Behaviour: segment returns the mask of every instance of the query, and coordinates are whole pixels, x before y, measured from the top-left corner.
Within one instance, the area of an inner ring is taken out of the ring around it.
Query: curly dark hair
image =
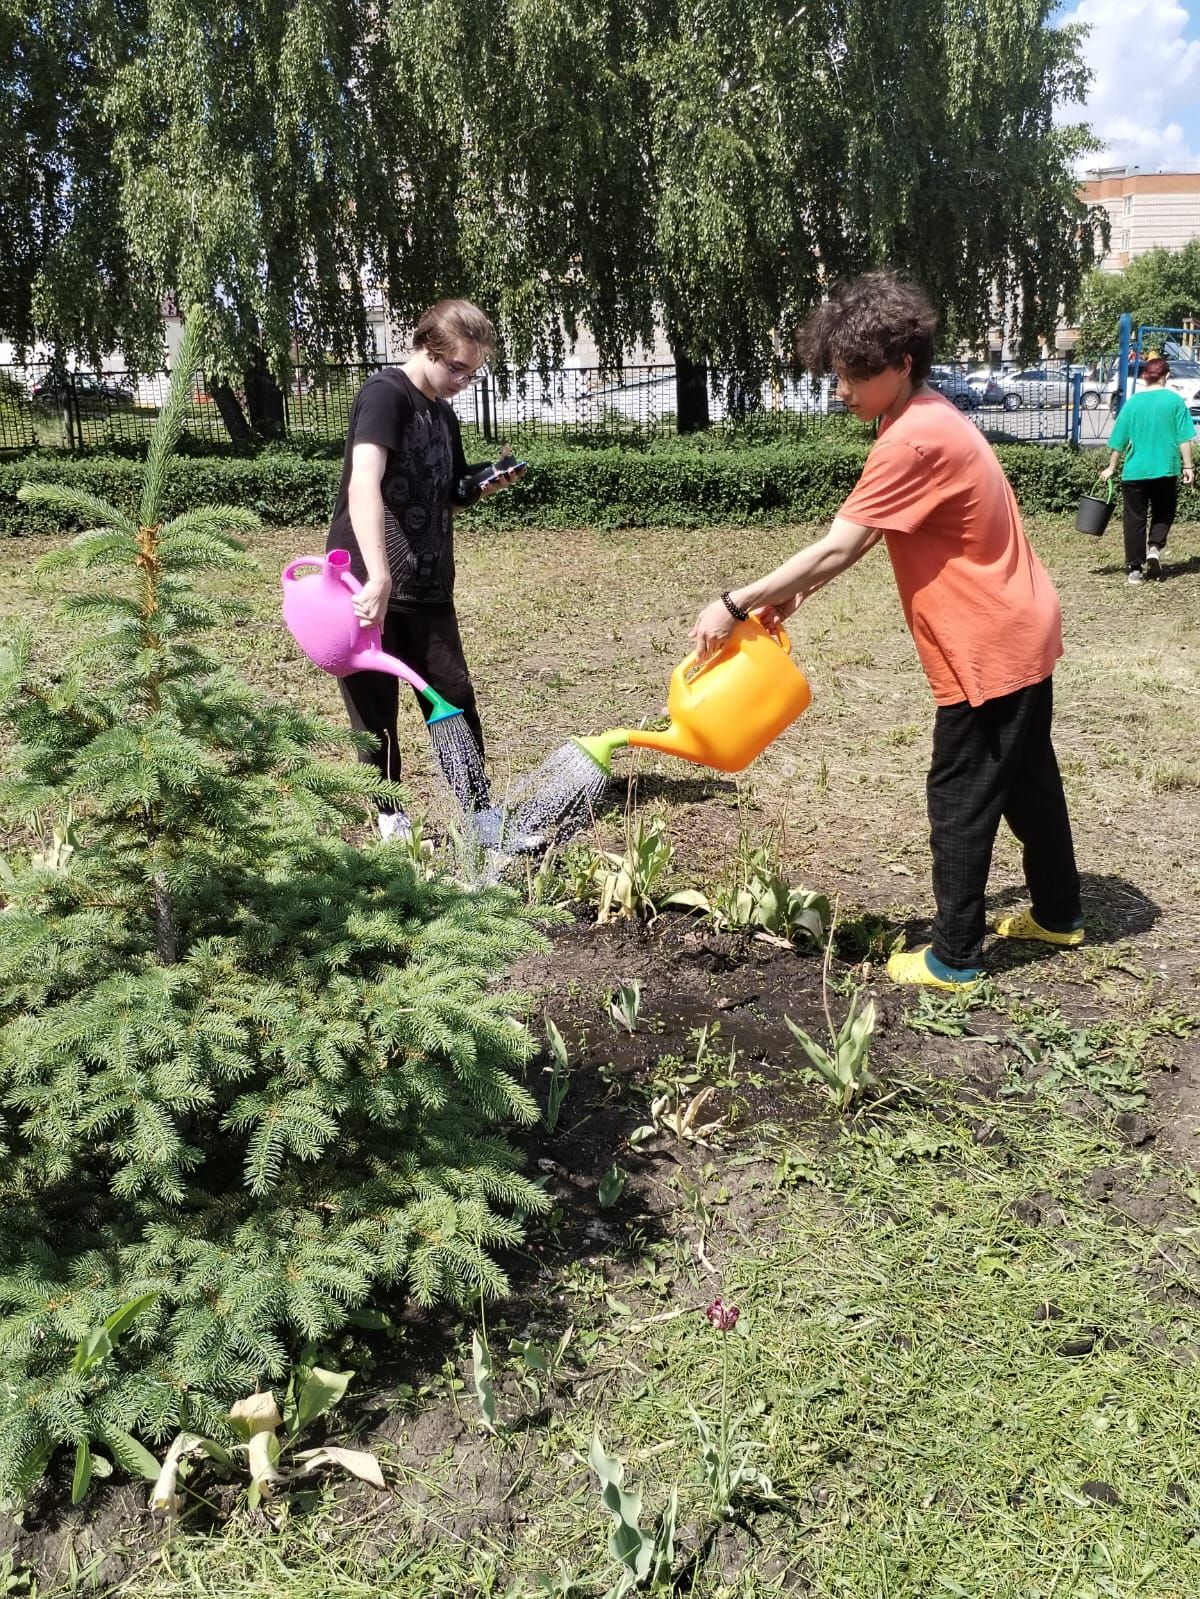
[[[816,375],[840,370],[859,378],[877,375],[888,367],[899,367],[907,354],[912,358],[911,378],[915,386],[927,377],[932,366],[937,318],[923,291],[890,269],[867,272],[849,284],[835,287],[828,300],[814,310],[796,338],[803,363]]]

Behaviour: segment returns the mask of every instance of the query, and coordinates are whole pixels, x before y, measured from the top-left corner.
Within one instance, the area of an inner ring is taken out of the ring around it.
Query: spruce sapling
[[[203,505],[166,520],[170,453],[192,390],[202,326],[194,311],[148,458],[141,502],[133,512],[53,484],[26,487],[22,497],[83,519],[89,528],[52,559],[73,591],[60,602],[74,644],[62,661],[24,634],[0,667],[0,716],[6,724],[0,802],[8,832],[33,814],[71,825],[75,849],[16,863],[3,883],[0,916],[0,1212],[0,1495],[26,1492],[55,1448],[133,1434],[152,1443],[185,1428],[220,1437],[228,1401],[286,1376],[293,1348],[333,1335],[351,1312],[389,1293],[466,1302],[505,1288],[493,1250],[516,1242],[545,1195],[521,1173],[503,1124],[533,1121],[537,1105],[517,1079],[531,1043],[494,974],[540,937],[511,892],[473,891],[417,872],[401,850],[351,847],[340,832],[385,786],[326,725],[254,693],[197,642],[235,614],[221,580],[252,563],[235,535],[252,533],[257,519],[239,508]],[[78,1340],[135,1297],[149,1305],[103,1365],[72,1371]]]

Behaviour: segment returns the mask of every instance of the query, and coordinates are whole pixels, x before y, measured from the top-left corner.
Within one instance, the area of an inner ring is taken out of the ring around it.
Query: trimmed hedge
[[[517,491],[500,495],[471,513],[479,525],[545,527],[745,524],[759,522],[819,522],[831,519],[859,476],[868,445],[850,436],[735,448],[672,440],[642,448],[531,447],[529,476]],[[330,519],[341,463],[266,452],[256,458],[175,459],[169,467],[168,513],[207,503],[234,503],[254,510],[268,526],[321,526]],[[26,508],[15,499],[18,488],[27,481],[67,482],[132,509],[136,504],[143,468],[140,462],[108,458],[67,459],[34,456],[0,466],[0,535],[59,532],[61,519],[43,508]],[[1059,447],[1003,443],[996,448],[1025,514],[1069,512],[1092,482],[1102,454]]]
[[[329,520],[340,472],[340,462],[308,461],[289,456],[264,455],[242,459],[210,457],[170,460],[167,471],[166,513],[172,516],[195,506],[212,503],[233,503],[255,511],[268,526],[318,525]],[[131,511],[137,507],[145,468],[141,461],[104,457],[66,458],[34,457],[0,465],[0,534],[51,533],[63,528],[60,515],[43,507],[27,507],[16,501],[17,490],[27,481],[67,483]]]

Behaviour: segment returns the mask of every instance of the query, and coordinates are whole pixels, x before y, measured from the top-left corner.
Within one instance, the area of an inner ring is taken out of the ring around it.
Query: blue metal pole
[[[1117,383],[1115,394],[1114,414],[1118,414],[1125,400],[1127,384],[1132,331],[1132,313],[1125,313],[1120,316],[1119,327],[1119,341]]]
[[[1071,444],[1078,447],[1080,443],[1081,427],[1083,371],[1077,368],[1073,373],[1071,380],[1070,439]]]

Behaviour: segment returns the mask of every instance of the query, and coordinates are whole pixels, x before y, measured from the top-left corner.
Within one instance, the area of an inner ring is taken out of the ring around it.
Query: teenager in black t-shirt
[[[458,421],[448,401],[467,387],[495,347],[495,331],[484,313],[467,301],[445,300],[424,312],[413,335],[413,355],[400,367],[381,370],[366,381],[352,404],[341,480],[326,549],[347,548],[354,573],[364,585],[354,604],[363,625],[381,625],[384,650],[402,659],[463,713],[483,756],[483,739],[475,694],[463,652],[454,602],[453,513],[515,481],[516,472],[501,472],[481,489],[472,480],[481,470],[465,462]],[[390,781],[400,778],[398,735],[399,680],[383,673],[359,672],[342,679],[340,686],[353,728],[373,734],[380,746],[368,758]],[[402,812],[380,814],[379,825],[384,838],[405,834],[409,825]],[[471,797],[477,809],[488,806],[487,790]],[[432,707],[417,695],[423,715],[430,716]]]

